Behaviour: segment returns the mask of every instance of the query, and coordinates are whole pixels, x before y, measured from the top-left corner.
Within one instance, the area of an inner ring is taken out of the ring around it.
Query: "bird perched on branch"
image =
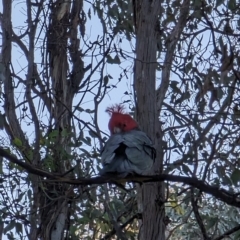
[[[125,113],[123,105],[118,104],[107,108],[106,111],[111,116],[108,125],[111,135],[106,143],[104,148],[102,152],[101,160],[104,168],[100,171],[100,175],[104,175],[115,174],[120,177],[125,177],[130,174],[142,174],[146,171],[150,170],[155,160],[156,152],[150,139],[146,134],[146,133],[140,130],[138,124],[129,114]]]

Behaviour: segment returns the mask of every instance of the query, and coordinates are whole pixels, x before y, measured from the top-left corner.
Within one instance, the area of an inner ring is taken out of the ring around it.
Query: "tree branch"
[[[169,81],[172,63],[174,55],[175,50],[180,37],[186,24],[188,16],[189,16],[189,11],[190,1],[188,0],[184,0],[182,5],[180,9],[180,14],[179,18],[178,23],[173,30],[170,35],[167,43],[167,51],[165,57],[164,64],[165,62],[164,67],[162,73],[162,80],[160,85],[158,89],[157,90],[157,109],[159,114],[169,85]]]
[[[106,211],[109,217],[111,223],[114,228],[112,231],[115,235],[116,233],[117,238],[123,240],[127,240],[127,238],[124,232],[122,231],[123,227],[120,226],[117,220],[117,218],[116,214],[115,209],[110,209],[110,202],[111,202],[109,197],[108,188],[107,190],[107,186],[105,183],[104,187],[106,196],[106,200],[104,204]]]
[[[147,182],[158,182],[165,181],[176,182],[180,182],[189,185],[198,189],[203,192],[215,197],[223,202],[235,207],[240,208],[240,198],[238,197],[238,193],[231,193],[225,190],[220,188],[217,186],[213,186],[208,184],[203,181],[193,177],[178,176],[174,175],[162,174],[149,176],[139,175],[130,176],[130,175],[125,178],[120,178],[115,175],[109,177],[105,176],[104,177],[100,176],[91,178],[82,178],[84,177],[77,178],[73,178],[61,177],[61,174],[52,173],[45,171],[32,165],[17,159],[17,158],[9,153],[4,149],[0,146],[0,156],[5,158],[9,161],[20,166],[26,170],[28,173],[32,173],[41,177],[49,178],[44,181],[53,182],[60,182],[75,185],[77,186],[82,185],[98,185],[106,183],[110,183],[114,184],[116,182],[124,184],[127,182],[136,182],[140,183]]]
[[[199,226],[204,240],[209,240],[209,238],[207,234],[207,232],[202,219],[198,210],[198,206],[197,204],[199,196],[198,196],[196,200],[195,201],[194,194],[194,190],[192,187],[191,192],[191,198],[192,208],[197,222]],[[199,195],[198,193],[197,195]]]
[[[221,240],[230,235],[233,233],[234,233],[239,230],[240,230],[240,223],[238,226],[234,227],[228,231],[225,232],[225,233],[218,237],[213,239],[214,240]]]
[[[29,173],[30,173],[43,177],[47,177],[53,179],[54,179],[56,175],[52,173],[50,173],[39,168],[36,168],[34,165],[30,164],[27,163],[17,159],[14,155],[11,155],[8,151],[3,148],[0,147],[0,156],[5,158],[12,163],[16,164],[21,167],[25,169]],[[60,174],[59,175],[60,177]]]
[[[138,213],[134,215],[130,218],[124,223],[120,226],[121,229],[125,228],[128,224],[131,224],[134,220],[135,219],[139,219],[141,216],[142,215]],[[105,240],[110,239],[116,232],[114,228],[113,230],[108,233],[102,238],[99,240]]]

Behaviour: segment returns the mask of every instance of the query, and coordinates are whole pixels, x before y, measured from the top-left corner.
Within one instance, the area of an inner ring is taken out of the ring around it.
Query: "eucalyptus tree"
[[[125,1],[121,0],[91,1],[76,0],[68,1],[61,0],[15,1],[2,0],[1,20],[1,59],[0,64],[1,96],[0,135],[1,177],[0,209],[1,215],[0,232],[11,239],[118,239],[223,239],[230,235],[234,240],[239,238],[239,209],[238,190],[240,177],[239,166],[239,51],[240,5],[236,0],[223,1],[183,0],[161,1],[153,0]],[[104,108],[111,102],[123,102],[130,113],[134,115],[143,130],[152,138],[158,153],[150,175],[161,176],[153,182],[138,184],[126,184],[127,192],[113,184],[88,184],[76,184],[73,179],[89,179],[97,175],[100,167],[100,153],[108,136]]]

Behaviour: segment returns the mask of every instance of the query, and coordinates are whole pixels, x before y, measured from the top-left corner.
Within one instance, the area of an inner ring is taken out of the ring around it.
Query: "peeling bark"
[[[53,161],[53,165],[52,172],[60,174],[65,172],[71,167],[71,163],[63,157],[63,151],[70,154],[70,149],[69,144],[70,138],[66,133],[71,131],[72,104],[74,95],[78,92],[79,86],[84,75],[84,67],[79,48],[78,30],[80,19],[80,13],[83,7],[83,1],[77,1],[75,0],[67,2],[63,0],[53,1],[49,1],[50,11],[49,27],[46,34],[48,59],[45,63],[47,71],[50,71],[50,76],[46,73],[46,79],[47,83],[43,83],[36,66],[34,53],[36,45],[36,30],[38,26],[39,18],[44,2],[43,0],[38,1],[37,6],[33,11],[33,3],[29,0],[26,1],[26,12],[28,28],[26,35],[28,38],[28,45],[25,44],[20,37],[15,34],[11,24],[12,10],[12,2],[7,0],[3,0],[3,14],[1,18],[3,34],[2,59],[1,64],[4,70],[4,102],[5,118],[4,127],[14,145],[14,140],[17,138],[21,146],[16,146],[24,159],[23,164],[32,165],[39,169],[42,168],[44,161],[39,154],[41,137],[40,126],[36,106],[34,105],[32,93],[35,93],[43,102],[51,114],[51,121],[55,126],[49,126],[48,132],[58,131],[55,144],[51,148],[51,153]],[[29,174],[29,177],[33,192],[29,219],[31,226],[30,231],[28,234],[29,239],[60,240],[64,238],[64,232],[68,230],[71,205],[72,188],[68,184],[60,183],[50,183],[42,182],[38,176]],[[23,52],[28,62],[26,78],[20,80],[25,87],[25,97],[34,127],[35,139],[33,146],[30,144],[23,131],[19,117],[16,112],[16,106],[14,92],[15,88],[12,77],[16,77],[10,68],[13,42],[17,44]],[[72,71],[69,75],[68,54],[70,55],[70,60],[73,66]],[[44,84],[46,84],[51,94],[47,93]],[[47,25],[47,19],[44,19]],[[62,134],[63,130],[66,134]]]
[[[154,0],[152,1],[143,0],[141,1],[136,1],[135,7],[137,27],[136,40],[136,54],[135,69],[134,84],[136,93],[137,119],[142,129],[149,135],[156,145],[157,153],[157,157],[151,173],[161,173],[162,169],[163,155],[161,145],[161,140],[162,136],[157,111],[156,93],[155,89],[156,81],[156,70],[157,62],[156,58],[157,48],[157,29],[159,16],[161,9],[161,1]],[[142,220],[139,227],[139,239],[143,240],[147,239],[156,240],[154,239],[165,240],[164,209],[164,183],[148,183],[138,188],[138,206],[139,210],[142,214]]]
[[[79,20],[79,16],[83,6],[82,1],[77,1],[67,2],[63,0],[59,0],[51,5],[51,15],[49,29],[47,36],[47,49],[50,67],[50,76],[53,89],[53,94],[52,117],[55,123],[54,130],[59,132],[57,136],[53,153],[55,172],[59,173],[63,173],[71,168],[71,163],[62,157],[62,149],[63,149],[70,154],[69,142],[71,137],[62,136],[63,131],[70,133],[71,129],[72,105],[73,98],[84,75],[83,67],[83,63],[80,56],[77,34],[78,33],[77,29]],[[41,206],[43,207],[41,215],[41,235],[43,240],[59,240],[64,239],[64,232],[69,224],[69,212],[71,208],[71,201],[67,196],[69,192],[69,185],[60,183],[55,185],[51,184],[45,184],[46,192],[42,191]],[[69,67],[67,57],[69,49],[73,64],[73,70],[71,76],[71,80],[68,76]],[[79,75],[76,69],[77,64],[82,74]],[[68,39],[70,39],[70,49],[68,44]]]

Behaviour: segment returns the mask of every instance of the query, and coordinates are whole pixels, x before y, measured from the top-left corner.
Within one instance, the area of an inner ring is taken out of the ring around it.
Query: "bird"
[[[108,127],[111,135],[105,144],[101,154],[101,160],[103,167],[100,171],[100,175],[103,176],[116,174],[119,178],[120,177],[124,178],[129,175],[142,175],[152,168],[156,155],[156,151],[152,142],[145,132],[141,131],[141,130],[138,124],[129,114],[125,112],[125,107],[121,104],[116,104],[107,108],[106,111],[110,116]]]

